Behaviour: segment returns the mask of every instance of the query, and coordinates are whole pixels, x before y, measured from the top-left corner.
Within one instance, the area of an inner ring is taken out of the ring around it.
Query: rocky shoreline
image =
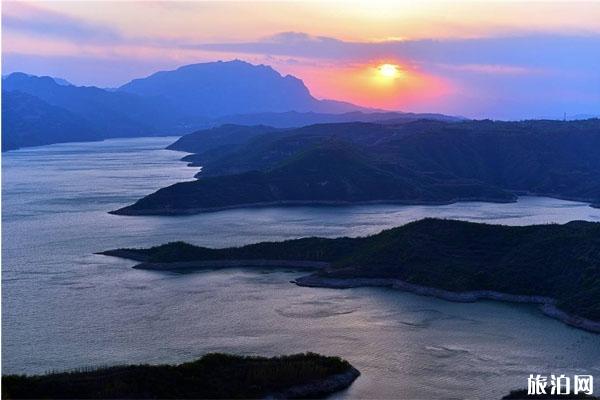
[[[508,302],[538,304],[542,312],[546,315],[574,327],[595,333],[600,333],[600,322],[594,321],[570,314],[558,309],[555,305],[556,301],[550,297],[538,296],[515,295],[492,291],[479,291],[455,292],[412,284],[397,279],[379,278],[332,278],[309,275],[297,279],[292,282],[300,286],[334,288],[340,289],[362,287],[386,287],[410,292],[421,295],[435,297],[454,302],[474,302],[478,300],[491,300]]]

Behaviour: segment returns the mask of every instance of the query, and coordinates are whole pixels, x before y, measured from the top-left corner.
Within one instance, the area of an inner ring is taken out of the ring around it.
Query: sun
[[[393,64],[382,64],[377,68],[378,70],[379,75],[386,78],[395,78],[399,76],[400,75],[400,71],[397,65]]]

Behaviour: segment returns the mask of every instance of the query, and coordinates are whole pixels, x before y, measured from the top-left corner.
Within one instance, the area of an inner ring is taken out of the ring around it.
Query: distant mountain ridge
[[[3,95],[6,99],[2,106],[2,119],[14,121],[2,131],[3,142],[2,151],[21,147],[64,142],[67,136],[72,141],[90,141],[116,137],[130,137],[180,133],[186,130],[183,117],[158,99],[148,99],[126,93],[109,92],[95,87],[80,87],[58,83],[55,78],[34,76],[20,73],[13,73],[3,79]],[[37,113],[24,105],[31,103],[32,97],[38,100],[37,105],[44,103],[53,108],[59,116],[69,113],[74,120],[80,121],[78,130],[74,130],[66,134],[59,131],[47,130],[45,126],[53,126],[56,116],[51,112]],[[33,118],[39,118],[38,122],[32,124]]]
[[[85,120],[79,116],[63,108],[51,105],[36,97],[25,93],[15,91],[11,92],[2,91],[2,128],[3,132],[2,150],[8,150],[20,147],[22,143],[27,142],[30,146],[45,145],[55,143],[92,140],[96,140],[101,137],[98,131]],[[4,134],[10,131],[10,135]]]
[[[315,123],[386,120],[408,120],[426,116],[433,119],[456,120],[456,118],[435,114],[406,114],[399,112],[383,112],[333,100],[321,100],[314,98],[301,80],[290,75],[283,76],[269,66],[251,64],[236,60],[187,65],[172,71],[161,71],[144,78],[136,79],[116,89],[76,86],[63,79],[46,76],[38,76],[17,72],[2,77],[3,92],[18,92],[34,97],[55,108],[58,114],[72,113],[80,124],[80,134],[75,130],[67,134],[44,130],[45,125],[57,126],[51,113],[36,113],[35,118],[48,118],[46,122],[33,123],[24,102],[25,96],[8,96],[6,101],[19,103],[2,108],[2,116],[14,122],[2,133],[4,140],[3,151],[21,147],[62,142],[68,137],[73,141],[101,140],[108,138],[180,134],[225,123],[239,123],[249,125],[266,124],[284,128],[297,127]]]
[[[214,119],[210,122],[210,125],[219,126],[227,124],[240,125],[266,125],[277,128],[296,128],[309,125],[328,123],[365,122],[375,122],[387,124],[394,124],[414,121],[422,119],[435,120],[454,122],[465,120],[466,118],[433,113],[414,113],[375,111],[370,112],[360,111],[355,111],[340,113],[326,113],[308,112],[289,111],[278,113],[274,112],[250,114],[236,114]]]
[[[144,78],[136,79],[118,88],[120,92],[163,98],[177,108],[190,115],[199,115],[210,118],[236,114],[248,114],[266,112],[283,112],[287,111],[333,113],[363,110],[367,109],[348,103],[328,100],[319,100],[313,97],[303,81],[291,75],[282,76],[270,66],[262,65],[255,65],[239,60],[225,62],[221,61],[186,65],[171,71],[161,71]]]

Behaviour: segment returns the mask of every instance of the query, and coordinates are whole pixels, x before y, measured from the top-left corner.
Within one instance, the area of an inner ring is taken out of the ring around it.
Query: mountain
[[[514,201],[519,194],[530,194],[600,203],[600,120],[579,121],[529,121],[515,122],[469,121],[451,123],[439,121],[416,121],[398,125],[363,123],[323,124],[294,129],[278,130],[256,127],[235,143],[218,146],[200,134],[188,138],[196,147],[178,140],[177,148],[201,152],[183,158],[193,165],[203,166],[196,181],[179,183],[162,189],[114,213],[121,214],[185,214],[237,207],[269,205],[316,204],[337,204],[378,202],[418,204],[436,204],[472,200],[503,202]],[[229,126],[220,129],[233,132],[236,128]]]
[[[10,91],[17,91],[34,96],[51,105],[60,107],[85,119],[92,126],[101,133],[103,138],[132,136],[155,135],[161,133],[172,133],[181,123],[183,116],[163,102],[158,99],[150,99],[126,93],[111,92],[95,87],[66,86],[58,83],[51,77],[40,77],[19,73],[13,73],[3,79],[3,90]]]
[[[99,131],[78,115],[59,107],[53,106],[34,96],[16,91],[10,92],[2,91],[2,151],[15,149],[25,146],[34,146],[65,142],[78,141],[99,140],[102,136]]]
[[[64,86],[74,86],[73,84],[66,80],[61,78],[53,77],[51,78],[58,84]]]
[[[58,84],[64,86],[74,86],[73,84],[65,79],[57,77],[48,77],[53,80]],[[18,72],[17,74],[23,75],[31,77],[36,77],[35,75],[22,73],[23,72]],[[12,74],[5,74],[7,75],[2,75],[2,80],[3,80],[10,76]]]
[[[161,270],[189,270],[213,267],[262,265],[273,266],[313,265],[318,270],[311,275],[295,280],[299,284],[309,286],[347,287],[366,286],[389,286],[458,301],[474,301],[479,298],[491,298],[511,301],[541,303],[547,313],[584,328],[600,331],[600,223],[576,221],[561,225],[504,226],[428,218],[366,237],[329,239],[315,237],[275,242],[265,242],[238,247],[215,249],[195,246],[180,242],[172,243],[147,249],[124,249],[108,251],[103,254],[143,261],[135,268]]]
[[[207,128],[234,123],[240,125],[268,125],[279,128],[299,127],[316,123],[366,121],[386,121],[390,123],[401,123],[425,117],[432,119],[455,121],[459,118],[435,114],[417,114],[394,112],[382,112],[334,100],[319,100],[314,98],[301,80],[290,75],[283,76],[269,66],[251,64],[238,61],[203,63],[183,66],[175,70],[158,72],[145,78],[136,79],[116,89],[76,86],[63,79],[46,76],[36,76],[18,72],[2,77],[3,91],[18,92],[37,97],[42,102],[69,112],[84,122],[91,130],[81,132],[80,136],[68,134],[76,141],[99,140],[107,138],[181,134],[201,128]],[[27,141],[31,134],[11,131],[3,132],[4,138],[19,137],[19,140],[5,139],[19,143],[20,147],[40,144],[39,140]],[[53,133],[41,142],[54,144]],[[26,109],[21,109],[23,118],[27,119]],[[40,121],[39,128],[43,129],[43,121]]]
[[[326,113],[336,113],[361,110],[362,108],[348,103],[315,99],[301,80],[291,75],[283,76],[269,66],[252,64],[236,60],[235,61],[202,63],[183,66],[175,70],[158,72],[147,77],[133,80],[119,88],[119,92],[130,93],[146,97],[157,97],[163,99],[175,108],[187,114],[211,118],[235,114],[248,114],[270,112],[283,112],[292,111],[305,112],[310,111]]]
[[[222,119],[231,114],[232,121],[241,118],[259,120],[279,119],[280,124],[297,126],[319,121],[335,119],[332,114],[366,109],[347,103],[330,100],[318,100],[312,97],[302,81],[290,75],[284,77],[270,67],[262,65],[254,65],[240,61],[233,61],[189,65],[170,71],[159,72],[146,78],[136,79],[117,89],[75,86],[63,79],[15,72],[2,78],[3,92],[18,92],[36,97],[42,102],[72,114],[77,122],[87,129],[79,135],[71,133],[56,136],[56,132],[48,132],[45,139],[28,141],[32,136],[30,131],[12,131],[22,125],[12,125],[10,130],[4,130],[3,135],[7,143],[14,143],[4,149],[26,146],[55,143],[69,136],[75,141],[94,140],[116,137],[126,137],[179,134],[203,127],[222,125]],[[27,109],[14,105],[22,115],[18,117],[26,120],[34,117],[27,115]],[[49,125],[54,126],[51,113],[38,113],[35,118],[47,117]],[[40,120],[36,129],[43,129],[44,121]],[[253,117],[254,112],[270,114]],[[37,132],[34,136],[42,138],[44,132]],[[18,96],[6,97],[9,102]],[[320,113],[313,115],[306,114],[315,111]],[[284,113],[301,113],[293,116]]]

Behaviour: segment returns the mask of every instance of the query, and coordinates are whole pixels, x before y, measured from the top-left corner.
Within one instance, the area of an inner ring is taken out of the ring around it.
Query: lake
[[[528,374],[573,373],[600,375],[600,336],[566,326],[541,314],[534,306],[487,302],[461,304],[380,288],[365,288],[341,290],[298,287],[288,282],[303,273],[294,271],[225,270],[186,274],[163,273],[131,269],[134,262],[93,254],[99,251],[120,247],[144,247],[177,240],[218,247],[307,236],[362,236],[428,216],[517,225],[581,220],[600,221],[600,211],[582,203],[527,196],[512,204],[468,203],[438,206],[370,205],[339,207],[306,207],[241,209],[191,216],[169,217],[154,216],[134,217],[107,214],[165,185],[192,179],[197,170],[178,160],[185,154],[162,149],[176,138],[144,138],[52,145],[3,153],[2,280],[2,373],[41,373],[46,371],[124,363],[148,363],[183,362],[213,351],[270,355],[309,351],[345,357],[363,373],[348,390],[334,396],[340,398],[500,398],[511,389],[525,387]]]

